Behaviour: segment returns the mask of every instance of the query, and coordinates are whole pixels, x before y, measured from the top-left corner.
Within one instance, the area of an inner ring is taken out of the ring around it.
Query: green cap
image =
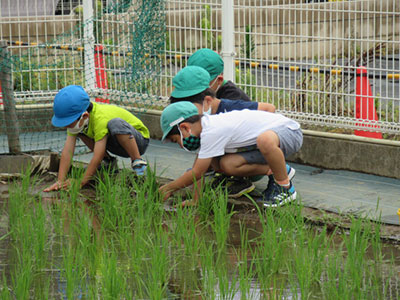
[[[192,96],[200,93],[209,88],[210,76],[208,72],[204,69],[200,67],[196,66],[187,66],[178,72],[173,79],[172,82],[174,89],[170,95],[176,98],[183,98]]]
[[[220,55],[214,51],[207,48],[203,48],[198,50],[193,54],[190,57],[187,63],[188,66],[198,66],[204,68],[210,75],[210,81],[215,79],[218,75],[222,73],[224,69],[224,63]]]
[[[163,132],[162,140],[163,142],[171,130],[174,126],[179,124],[186,119],[192,116],[199,114],[196,106],[192,102],[186,101],[180,101],[169,105],[163,110],[160,121],[161,128]]]

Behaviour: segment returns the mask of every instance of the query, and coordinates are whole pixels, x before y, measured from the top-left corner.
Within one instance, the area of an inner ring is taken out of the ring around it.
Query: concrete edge
[[[400,141],[382,140],[343,134],[322,132],[309,130],[303,130],[304,138],[303,145],[300,151],[286,160],[326,169],[347,170],[400,179],[400,164],[396,164],[400,159]],[[30,110],[26,108],[38,108],[38,105],[17,105],[17,116],[20,109],[23,122],[29,121],[24,128],[30,128],[34,131],[54,130],[50,123],[52,111],[52,105],[48,104],[39,106],[41,115],[39,116],[38,111]],[[162,133],[160,126],[160,118],[162,111],[150,109],[142,109],[130,106],[122,106],[135,113],[143,122],[148,128],[153,139],[161,139]],[[47,119],[47,125],[42,121]],[[35,118],[41,122],[34,122]]]

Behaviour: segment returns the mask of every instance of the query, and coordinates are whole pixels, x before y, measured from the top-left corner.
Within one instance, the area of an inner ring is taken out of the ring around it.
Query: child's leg
[[[136,140],[136,139],[131,136],[133,135],[125,134],[118,134],[117,133],[116,138],[118,142],[127,153],[133,162],[136,159],[142,158],[141,157]]]
[[[107,125],[109,132],[109,137],[107,143],[107,148],[110,152],[123,157],[130,157],[133,162],[136,159],[140,159],[142,154],[144,153],[148,146],[149,140],[143,137],[141,133],[134,128],[128,123],[124,119],[116,118],[109,121]]]
[[[257,155],[254,151],[250,151],[246,153],[236,154],[227,154],[223,156],[220,160],[220,165],[222,172],[230,176],[238,176],[242,177],[246,176],[265,175],[268,173],[270,169],[269,165],[261,163],[249,163],[246,157],[250,155]]]
[[[278,135],[274,131],[270,130],[259,135],[257,139],[257,146],[260,151],[263,155],[265,159],[268,163],[274,176],[276,182],[281,185],[289,185],[289,180],[286,167],[285,157],[280,147],[279,148],[280,142]]]
[[[107,144],[107,148],[110,152],[120,156],[127,157],[131,157],[131,165],[133,169],[137,175],[143,175],[145,172],[147,163],[140,156],[146,151],[149,141],[149,140],[143,137],[141,133],[124,120],[119,118],[116,118],[109,121],[107,126],[109,131],[109,138]]]

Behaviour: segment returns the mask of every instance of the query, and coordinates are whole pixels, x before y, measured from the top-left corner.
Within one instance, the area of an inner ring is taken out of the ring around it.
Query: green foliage
[[[204,10],[204,15],[202,19],[201,17],[200,23],[200,27],[202,30],[203,37],[206,42],[207,47],[211,49],[216,50],[221,49],[222,40],[222,36],[217,34],[213,32],[212,23],[211,16],[212,18],[212,13],[210,5],[205,5],[203,6]]]
[[[244,42],[241,46],[241,50],[240,50],[243,57],[247,58],[245,59],[250,59],[254,57],[256,53],[255,52],[256,48],[253,35],[251,34],[252,32],[252,26],[250,25],[246,25],[245,31],[246,31]]]
[[[39,52],[39,54],[29,54],[22,56],[20,60],[15,62],[13,75],[14,91],[28,91],[51,90],[57,90],[71,84],[83,84],[83,75],[82,73],[80,56],[76,55],[63,55],[58,57],[54,56],[53,62]],[[65,67],[73,64],[76,67],[70,70]]]

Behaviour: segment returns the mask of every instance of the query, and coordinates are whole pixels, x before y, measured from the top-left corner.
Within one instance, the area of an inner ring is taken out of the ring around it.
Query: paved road
[[[311,73],[296,72],[278,69],[259,68],[253,72],[257,79],[257,84],[263,86],[275,89],[299,89],[305,74],[309,74]],[[400,80],[394,80],[375,78],[370,80],[371,87],[374,95],[381,98],[383,103],[387,101],[399,101],[400,95]],[[389,56],[383,59],[376,59],[372,62],[366,65],[367,70],[369,75],[376,77],[386,76],[388,74],[400,74],[400,67],[399,56]],[[310,61],[303,61],[301,62],[294,62],[286,64],[279,64],[279,66],[287,68],[290,66],[298,66],[302,69],[307,70],[311,67],[314,62]],[[346,94],[354,94],[355,90],[355,80],[347,81],[347,87],[343,92]],[[339,60],[335,63],[338,65],[337,69],[342,68],[338,66],[350,65],[343,60]],[[347,76],[342,78],[346,81]]]

